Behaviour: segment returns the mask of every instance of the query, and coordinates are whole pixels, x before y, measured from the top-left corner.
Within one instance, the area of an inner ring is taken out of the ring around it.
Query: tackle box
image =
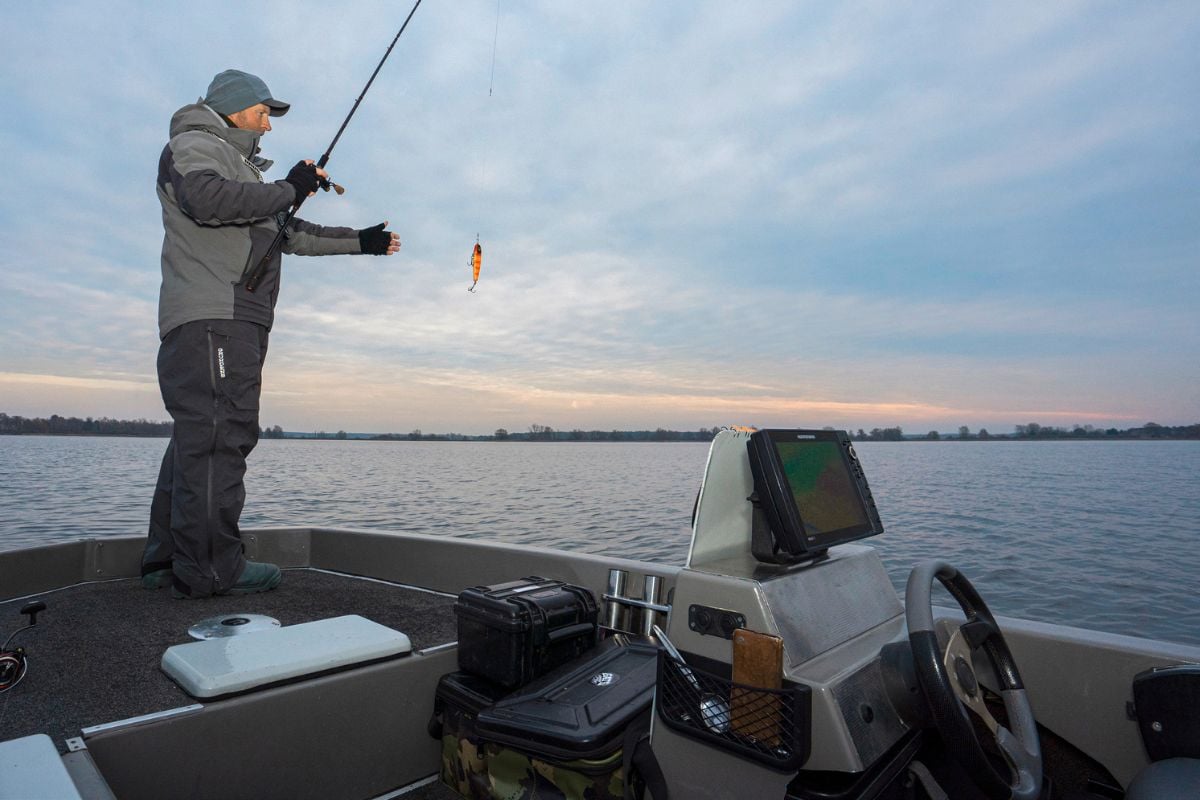
[[[455,604],[458,635],[458,662],[460,670],[474,674],[506,687],[519,687],[561,665],[571,661],[596,644],[598,607],[590,590],[558,581],[532,576],[520,580],[496,585],[471,587],[461,592]]]
[[[589,655],[542,678],[480,710],[477,716],[478,732],[487,740],[515,747],[552,760],[601,757],[619,747],[626,726],[638,715],[649,710],[655,691],[658,648],[648,643],[626,641],[622,636],[607,639]]]
[[[622,800],[634,744],[648,729],[650,709],[655,689],[657,647],[614,637],[605,640],[591,652],[516,691],[508,692],[493,682],[465,672],[450,673],[439,680],[430,734],[442,741],[441,780],[464,797],[477,799],[502,797],[545,796]],[[525,793],[531,786],[539,788],[534,794]]]

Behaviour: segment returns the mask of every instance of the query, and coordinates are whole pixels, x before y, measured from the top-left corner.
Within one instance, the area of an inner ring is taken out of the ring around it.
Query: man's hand
[[[399,251],[401,244],[398,233],[385,230],[388,222],[386,221],[377,225],[359,230],[358,235],[362,254],[389,256]]]
[[[321,179],[328,179],[328,173],[323,169],[316,167],[313,160],[305,160],[297,163],[289,172],[285,180],[293,186],[296,192],[296,204],[300,203],[305,198],[314,194],[319,187]]]

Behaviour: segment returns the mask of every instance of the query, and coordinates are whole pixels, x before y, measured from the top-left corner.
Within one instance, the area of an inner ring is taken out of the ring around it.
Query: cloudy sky
[[[301,216],[319,223],[363,227],[389,218],[405,244],[397,257],[289,258],[264,381],[263,423],[295,430],[490,432],[496,428],[692,428],[731,424],[1011,431],[1014,424],[1129,426],[1200,421],[1200,5],[1193,2],[582,2],[424,1],[333,154],[329,169],[348,194],[312,197]],[[404,3],[236,3],[7,3],[0,75],[0,141],[8,187],[0,197],[0,412],[165,419],[154,372],[161,227],[154,177],[172,111],[202,95],[214,74],[231,66],[259,74],[293,109],[263,141],[280,180],[291,163],[323,152],[411,6]],[[476,294],[469,294],[468,256],[479,234],[485,268]]]

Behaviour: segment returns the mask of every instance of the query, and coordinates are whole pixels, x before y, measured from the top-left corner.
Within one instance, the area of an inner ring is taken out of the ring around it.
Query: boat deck
[[[434,777],[384,796],[388,800],[440,800],[462,800],[462,796],[445,785],[441,783]]]
[[[281,587],[265,594],[187,600],[174,598],[169,589],[146,591],[135,578],[76,585],[29,598],[0,602],[0,630],[5,637],[26,622],[18,610],[33,598],[45,601],[48,609],[38,615],[37,626],[20,634],[12,644],[26,648],[30,670],[17,688],[0,696],[0,726],[6,740],[37,733],[47,733],[64,754],[67,738],[78,737],[82,728],[199,703],[185,693],[158,668],[162,654],[169,646],[192,641],[187,629],[203,620],[225,614],[253,614],[273,617],[285,626],[353,613],[407,634],[415,651],[455,641],[454,596],[316,569],[286,569]]]

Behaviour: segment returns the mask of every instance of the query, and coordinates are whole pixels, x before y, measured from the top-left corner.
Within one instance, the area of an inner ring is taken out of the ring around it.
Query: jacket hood
[[[170,138],[189,131],[205,131],[229,143],[261,171],[268,169],[274,162],[258,156],[260,134],[230,126],[217,112],[199,100],[198,102],[180,107],[173,115],[170,124]]]

